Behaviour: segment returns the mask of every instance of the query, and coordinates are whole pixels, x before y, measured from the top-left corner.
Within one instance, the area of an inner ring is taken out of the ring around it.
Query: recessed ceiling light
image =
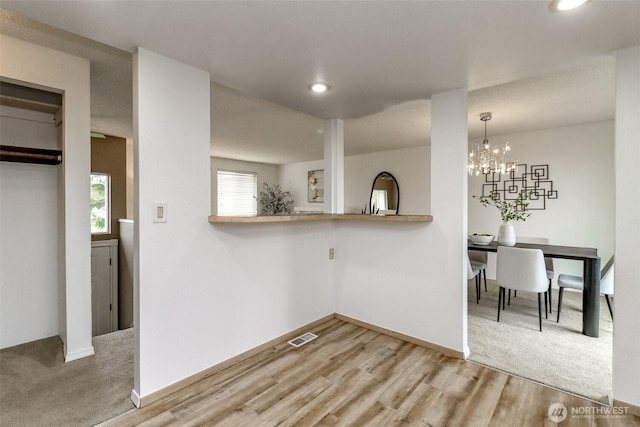
[[[560,12],[569,10],[574,9],[586,3],[591,0],[552,0],[549,4],[548,8],[552,12]]]
[[[309,90],[310,90],[315,93],[323,93],[329,90],[329,86],[327,84],[323,83],[315,83],[309,86]]]

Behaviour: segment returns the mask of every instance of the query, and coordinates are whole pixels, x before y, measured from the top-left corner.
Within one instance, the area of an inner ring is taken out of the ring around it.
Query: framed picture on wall
[[[308,202],[315,203],[323,203],[324,199],[324,170],[314,170],[312,171],[308,171]]]

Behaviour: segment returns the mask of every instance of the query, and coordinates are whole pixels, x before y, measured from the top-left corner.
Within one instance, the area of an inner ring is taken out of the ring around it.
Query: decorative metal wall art
[[[558,199],[558,191],[554,189],[553,182],[549,178],[549,165],[531,165],[528,169],[527,164],[517,164],[515,169],[508,174],[508,179],[499,173],[492,173],[485,175],[485,182],[482,187],[482,197],[491,197],[492,190],[494,200],[516,200],[519,194],[523,192],[527,193],[532,192],[527,199],[529,206],[525,209],[523,205],[521,210],[542,210],[546,209],[546,200]]]

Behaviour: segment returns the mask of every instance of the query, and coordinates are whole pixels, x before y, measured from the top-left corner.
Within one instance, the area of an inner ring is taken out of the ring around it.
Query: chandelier
[[[487,136],[487,123],[492,117],[491,112],[485,112],[480,115],[480,120],[484,122],[485,129],[484,132],[484,138],[482,144],[476,143],[474,149],[470,149],[467,166],[469,175],[475,175],[495,173],[505,174],[511,171],[515,170],[517,160],[509,154],[511,149],[507,141],[502,146],[491,148]]]

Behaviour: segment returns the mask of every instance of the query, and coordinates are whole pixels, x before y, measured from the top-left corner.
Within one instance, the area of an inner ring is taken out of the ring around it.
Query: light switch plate
[[[154,202],[153,205],[153,222],[158,223],[168,222],[167,221],[167,203],[165,202]]]

